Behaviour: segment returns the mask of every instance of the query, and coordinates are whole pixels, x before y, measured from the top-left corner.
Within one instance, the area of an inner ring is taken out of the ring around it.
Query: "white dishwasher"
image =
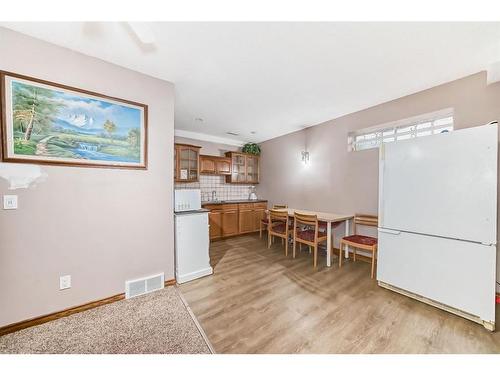
[[[185,212],[175,213],[175,249],[176,279],[177,283],[184,283],[213,273],[213,269],[210,265],[209,248],[209,233],[208,210],[198,210]]]
[[[213,273],[213,269],[210,265],[209,248],[209,233],[208,210],[200,209],[201,210],[178,212],[175,213],[175,253],[176,279],[177,283],[184,283]]]
[[[184,283],[213,273],[213,269],[210,265],[209,248],[209,229],[208,210],[201,208],[201,194],[199,189],[175,189],[174,194],[175,200],[174,204],[175,210],[175,257],[176,279],[177,283]]]

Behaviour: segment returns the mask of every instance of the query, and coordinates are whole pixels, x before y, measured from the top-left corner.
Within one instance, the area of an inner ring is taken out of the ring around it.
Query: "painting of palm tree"
[[[3,155],[4,161],[9,161],[87,166],[100,166],[142,168],[146,168],[146,131],[147,105],[103,96],[78,89],[71,88],[9,73],[1,73],[3,106],[6,110],[2,120]]]

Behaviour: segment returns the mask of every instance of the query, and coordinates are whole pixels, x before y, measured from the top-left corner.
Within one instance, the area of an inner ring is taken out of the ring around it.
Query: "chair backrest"
[[[314,215],[302,214],[298,212],[294,212],[294,217],[295,221],[297,224],[301,224],[309,226],[316,226],[317,228],[318,222],[317,215]]]
[[[289,220],[288,219],[288,212],[286,211],[274,209],[270,209],[272,210],[269,210],[269,216],[270,220],[285,221]]]
[[[298,212],[294,212],[294,235],[296,234],[298,225],[304,225],[308,227],[314,227],[310,229],[313,229],[315,232],[314,241],[312,242],[316,242],[318,237],[318,231],[319,227],[318,222],[317,215],[314,215],[302,214]]]
[[[375,227],[379,226],[378,225],[378,216],[374,215],[362,214],[355,214],[354,221],[354,232],[356,235],[356,226],[359,225]]]
[[[287,205],[281,204],[275,204],[274,206],[273,204],[273,209],[287,209],[288,207]]]
[[[269,227],[268,231],[273,232],[273,224],[277,222],[279,222],[285,225],[285,230],[287,233],[288,229],[288,220],[289,220],[288,216],[288,212],[286,211],[272,209],[270,210],[269,211]]]

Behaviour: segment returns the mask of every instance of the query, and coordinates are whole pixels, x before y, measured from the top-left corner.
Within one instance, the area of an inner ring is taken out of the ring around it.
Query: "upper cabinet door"
[[[258,183],[259,181],[259,168],[258,157],[254,156],[246,156],[247,162],[247,172],[246,170],[247,176],[247,182],[252,183]]]
[[[175,174],[175,182],[194,182],[198,181],[199,175],[199,147],[197,146],[179,144],[175,144],[175,156],[176,158],[175,163],[176,167]]]
[[[200,174],[223,175],[231,175],[231,158],[217,156],[207,155],[200,155]]]
[[[229,152],[225,154],[231,158],[231,175],[226,177],[226,182],[230,183],[251,184],[255,184],[259,183],[259,157],[257,156],[246,154],[233,152]]]
[[[215,160],[209,157],[201,156],[200,157],[200,164],[201,168],[200,173],[205,174],[215,174],[216,172],[216,164]]]
[[[230,175],[231,173],[231,159],[228,159],[223,158],[216,160],[216,173],[220,175]]]
[[[232,180],[231,182],[241,183],[245,183],[246,181],[246,159],[244,155],[236,153],[232,155]]]

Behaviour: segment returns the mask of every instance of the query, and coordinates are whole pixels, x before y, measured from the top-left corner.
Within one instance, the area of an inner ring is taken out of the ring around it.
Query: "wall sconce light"
[[[302,161],[304,164],[308,164],[310,156],[308,151],[302,151]]]

